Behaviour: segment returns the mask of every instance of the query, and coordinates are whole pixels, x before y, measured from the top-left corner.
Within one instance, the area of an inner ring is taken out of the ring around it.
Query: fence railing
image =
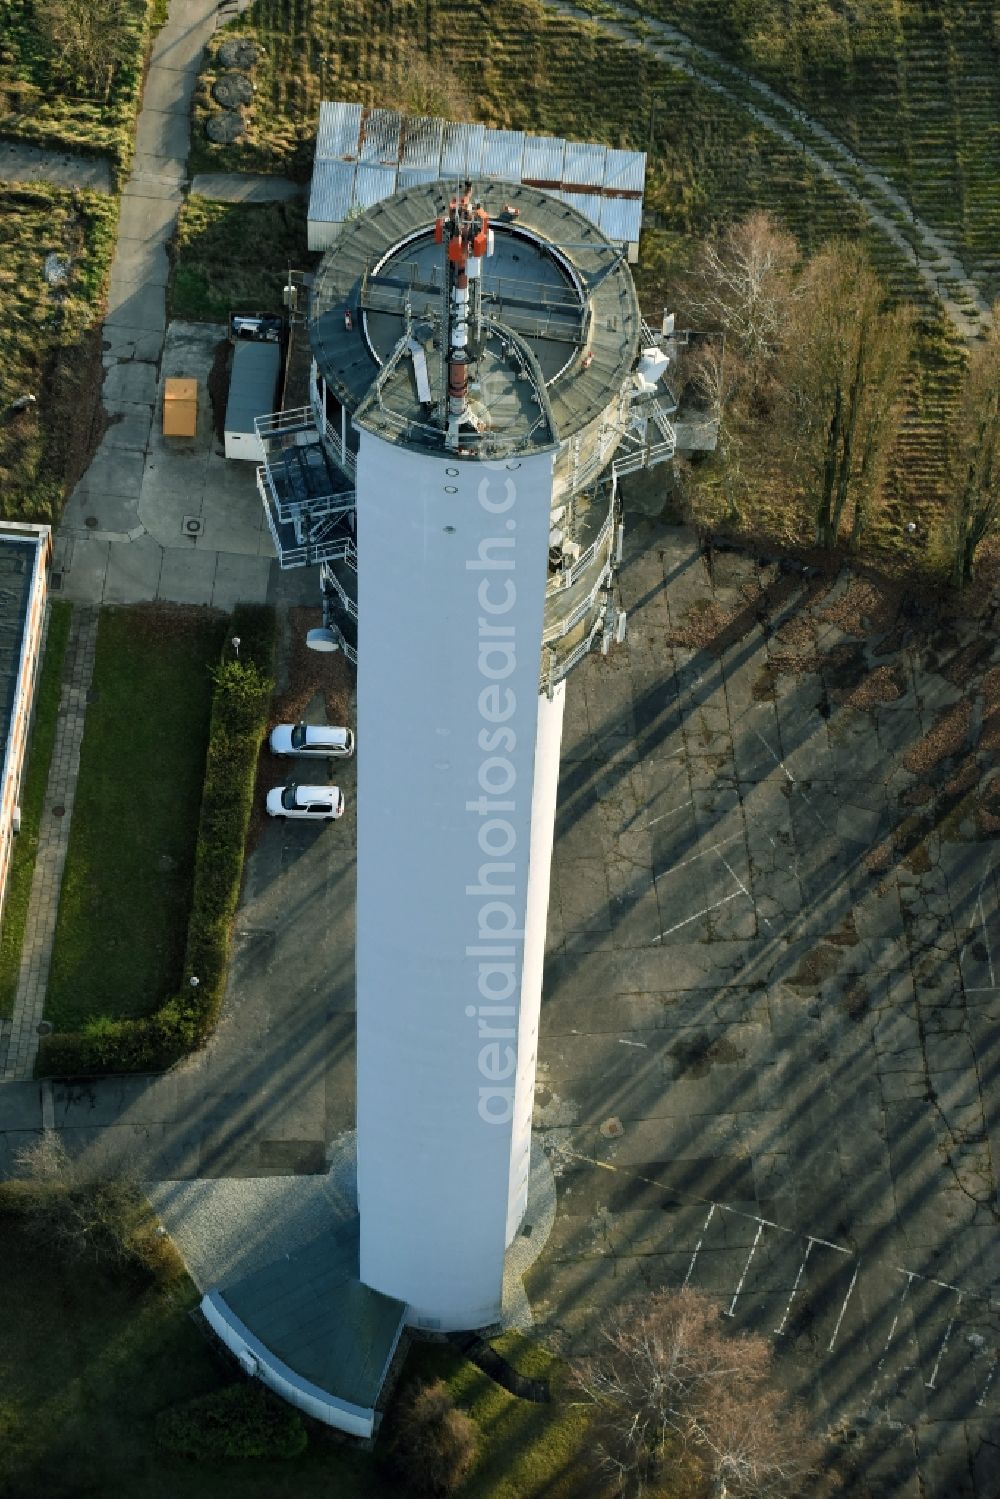
[[[610,539],[615,523],[614,512],[612,508],[595,539],[581,555],[569,568],[565,568],[551,579],[547,587],[547,594],[553,594],[569,587],[585,573],[603,547],[609,545]]]
[[[594,605],[597,596],[606,582],[606,569],[601,574],[591,590],[566,617],[559,620],[543,632],[543,644],[546,645],[564,637],[580,622]]]
[[[271,465],[266,461],[257,468],[258,488],[265,508],[274,508],[279,522],[294,523],[309,517],[317,519],[330,515],[343,515],[355,509],[356,496],[354,491],[330,491],[324,494],[295,499],[282,495],[275,481]]]

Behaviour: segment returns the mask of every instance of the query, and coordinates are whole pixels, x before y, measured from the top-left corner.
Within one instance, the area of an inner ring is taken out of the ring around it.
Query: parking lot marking
[[[986,952],[990,979],[989,985],[973,986],[964,985],[966,992],[990,992],[996,989],[995,973],[992,961],[992,954],[983,902],[983,895],[986,883],[992,871],[993,853],[991,852],[982,878],[980,882],[973,910],[978,912],[983,941]],[[975,930],[975,921],[970,921],[968,939],[962,944],[959,954],[959,967],[964,979],[963,962],[967,948]]]
[[[701,1235],[696,1244],[682,1285],[682,1289],[686,1288],[690,1280],[698,1254],[701,1248],[706,1233],[716,1209],[716,1204],[712,1202],[703,1225]]]
[[[833,1334],[827,1348],[827,1352],[832,1352],[841,1327],[846,1310],[858,1278],[861,1263],[859,1259],[856,1266],[836,1323]]]
[[[672,816],[690,806],[695,802],[693,797],[678,807],[653,819],[646,825],[647,829]]]
[[[782,760],[756,728],[753,732],[774,760],[777,766],[782,770],[788,781],[802,798],[814,818],[825,831],[829,831],[828,825],[815,809],[810,799],[801,788]]]
[[[955,1311],[948,1322],[942,1342],[939,1349],[930,1380],[924,1382],[927,1388],[935,1389],[937,1376],[942,1359],[947,1349],[956,1318],[962,1299],[962,1293],[958,1291]]]
[[[720,858],[723,864],[731,876],[739,886],[741,891],[751,903],[756,914],[758,914],[756,902],[751,893],[744,884],[740,878],[721,852],[717,849]],[[765,917],[763,917],[764,924],[770,927],[772,923]]]
[[[758,1219],[758,1227],[742,1273],[729,1307],[724,1314],[733,1317],[737,1301],[764,1230],[765,1226],[775,1226],[766,1220]]]
[[[982,1407],[984,1403],[994,1376],[998,1361],[998,1355],[995,1355],[990,1365],[985,1383],[982,1391],[976,1403],[978,1407]]]
[[[775,1222],[750,1211],[693,1194],[675,1192],[676,1196],[707,1209],[682,1282],[682,1289],[691,1284],[699,1257],[715,1216],[726,1213],[755,1222],[755,1232],[735,1290],[723,1314],[735,1318],[738,1302],[743,1294],[750,1269],[766,1229],[804,1239],[805,1247],[780,1322],[772,1331],[775,1336],[784,1335],[796,1297],[801,1292],[808,1263],[816,1245],[855,1260],[850,1278],[825,1352],[834,1351],[864,1263],[852,1248]],[[924,1383],[926,1388],[937,1391],[941,1367],[952,1341],[961,1301],[974,1292],[899,1265],[892,1270],[905,1278],[876,1369],[871,1391],[873,1398],[897,1333],[900,1319],[914,1284],[918,1281],[933,1285],[954,1295],[958,1300],[945,1326],[930,1376]],[[663,1183],[635,1171],[593,1158],[561,1144],[553,1152],[667,1191],[674,1191]],[[994,1382],[1000,1355],[999,1350],[992,1359],[976,1405],[982,1408]]]
[[[741,891],[736,891],[731,894],[697,912],[668,929],[652,939],[650,945],[657,943],[687,925],[732,900],[739,898]]]
[[[879,1371],[884,1364],[886,1356],[894,1335],[903,1306],[908,1296],[913,1281],[916,1277],[915,1273],[897,1268],[898,1272],[907,1275],[907,1280],[889,1330],[878,1367]]]
[[[793,1301],[802,1279],[806,1266],[814,1245],[819,1244],[840,1253],[849,1255],[853,1252],[847,1248],[813,1236],[807,1236],[807,1243],[805,1252],[801,1262],[779,1326],[773,1330],[776,1335],[782,1335],[788,1319]]]

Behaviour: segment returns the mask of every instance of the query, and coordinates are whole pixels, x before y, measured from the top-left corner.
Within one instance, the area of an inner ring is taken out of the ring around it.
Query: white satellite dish
[[[306,645],[311,649],[322,652],[336,652],[340,647],[340,643],[333,631],[327,627],[320,627],[309,630],[306,637]]]

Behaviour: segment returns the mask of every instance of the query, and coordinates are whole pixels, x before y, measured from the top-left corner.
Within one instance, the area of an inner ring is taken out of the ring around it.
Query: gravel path
[[[550,8],[575,19],[587,21],[629,46],[640,48],[690,76],[734,106],[745,111],[782,141],[801,150],[806,159],[862,208],[875,227],[906,257],[914,259],[916,272],[963,338],[975,337],[990,314],[989,306],[964,266],[940,234],[918,216],[896,187],[881,173],[861,159],[821,124],[767,85],[671,25],[655,20],[613,0],[605,6],[621,19],[595,16],[563,0],[544,0]],[[908,234],[890,216],[902,212],[908,221]],[[636,34],[636,23],[641,23],[645,35]],[[747,99],[749,89],[761,103]],[[946,289],[949,282],[956,288],[957,296]]]

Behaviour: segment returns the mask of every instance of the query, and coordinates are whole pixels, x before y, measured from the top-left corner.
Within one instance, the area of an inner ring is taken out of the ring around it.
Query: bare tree
[[[746,447],[753,439],[752,424],[748,417],[745,396],[747,389],[745,361],[735,349],[727,350],[724,337],[699,340],[692,349],[682,352],[675,369],[675,378],[679,386],[690,392],[696,410],[703,410],[717,425],[716,447],[711,460],[685,470],[685,486],[690,496],[698,495],[699,508],[704,514],[721,513],[731,523],[739,523]]]
[[[794,289],[793,272],[800,253],[794,237],[784,231],[765,212],[757,212],[726,229],[720,238],[705,241],[683,291],[689,315],[702,321],[706,328],[724,331],[730,350],[738,355],[754,388],[765,378],[770,359],[784,341]]]
[[[21,1206],[25,1224],[43,1242],[68,1257],[123,1264],[142,1261],[146,1248],[140,1233],[148,1213],[135,1176],[127,1167],[94,1171],[69,1156],[56,1131],[48,1130],[19,1152],[16,1159],[19,1175],[26,1184]]]
[[[950,518],[953,548],[952,579],[957,587],[972,579],[977,549],[984,538],[999,527],[1000,517],[1000,299],[993,306],[993,320],[985,341],[973,347],[963,380],[961,395],[949,435],[950,458],[956,486],[952,501]]]
[[[106,100],[110,93],[116,70],[123,59],[127,33],[125,12],[120,0],[36,0],[34,9],[40,30],[48,46],[57,83],[98,100]]]
[[[718,341],[699,342],[682,372],[699,405],[704,401],[718,422],[718,441],[714,458],[692,470],[690,488],[700,496],[700,510],[724,515],[729,522],[739,522],[743,494],[753,488],[753,471],[762,465],[762,449],[770,445],[771,416],[776,394],[775,373],[787,334],[795,292],[795,268],[800,255],[796,241],[768,215],[758,211],[702,244],[690,273],[680,282],[680,300],[686,317],[697,327],[723,335]]]
[[[827,547],[835,546],[850,501],[853,505],[852,541],[858,543],[867,525],[898,416],[912,341],[913,312],[908,306],[887,310],[882,286],[861,248],[841,241],[830,245],[810,260],[801,277],[780,376],[787,397],[786,415],[794,447],[812,494],[817,543]]]
[[[602,1463],[615,1476],[620,1494],[634,1496],[654,1493],[679,1457],[694,1465],[701,1493],[719,1499],[797,1499],[804,1493],[819,1494],[821,1443],[810,1433],[804,1412],[786,1399],[771,1381],[772,1348],[764,1338],[726,1334],[720,1321],[720,1307],[709,1298],[689,1290],[655,1293],[646,1305],[628,1307],[604,1329],[602,1349],[573,1367],[577,1388],[597,1412]]]

